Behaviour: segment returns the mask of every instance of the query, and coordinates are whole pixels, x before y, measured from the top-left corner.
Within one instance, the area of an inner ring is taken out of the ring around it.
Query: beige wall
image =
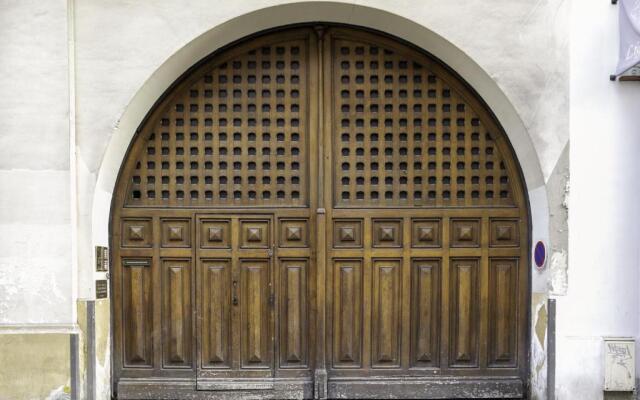
[[[70,388],[70,340],[69,335],[61,334],[6,334],[0,336],[0,400],[58,400],[69,398]]]

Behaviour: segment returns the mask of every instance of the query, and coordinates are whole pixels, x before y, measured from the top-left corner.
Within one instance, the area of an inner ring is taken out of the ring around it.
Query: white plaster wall
[[[67,325],[73,323],[72,278],[70,258],[69,154],[67,32],[67,12],[65,0],[0,0],[0,120],[2,124],[0,131],[0,326],[34,324],[50,324]]]
[[[557,399],[603,399],[603,336],[625,336],[638,337],[639,319],[639,293],[638,252],[640,240],[639,212],[640,178],[640,112],[640,87],[638,83],[610,82],[608,76],[615,68],[618,42],[617,29],[617,8],[606,1],[589,0],[574,3],[572,13],[571,54],[571,189],[569,225],[569,267],[567,296],[557,298],[558,339],[557,344]]]

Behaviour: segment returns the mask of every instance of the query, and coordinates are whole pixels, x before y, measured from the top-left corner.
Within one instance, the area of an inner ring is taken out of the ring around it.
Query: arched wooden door
[[[286,29],[245,40],[211,56],[178,81],[148,115],[131,146],[120,173],[113,204],[111,242],[113,254],[114,390],[118,398],[307,397],[519,397],[525,393],[528,365],[527,359],[529,267],[529,236],[527,200],[518,165],[504,133],[484,103],[459,78],[431,56],[389,37],[344,27],[322,26]]]

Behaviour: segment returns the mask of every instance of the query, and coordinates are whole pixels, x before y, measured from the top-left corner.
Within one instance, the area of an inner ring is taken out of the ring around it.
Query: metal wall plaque
[[[96,280],[96,299],[104,299],[108,297],[108,281],[106,280]]]
[[[107,272],[109,268],[109,254],[108,247],[100,246],[96,246],[95,250],[96,252],[95,256],[96,264],[96,272]]]
[[[605,370],[604,391],[635,391],[635,343],[633,338],[604,338],[605,350]]]

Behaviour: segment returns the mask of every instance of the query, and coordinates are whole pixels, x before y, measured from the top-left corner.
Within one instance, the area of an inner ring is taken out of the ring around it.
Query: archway
[[[480,396],[490,387],[492,396],[522,396],[527,377],[529,261],[528,254],[530,238],[527,195],[517,160],[502,129],[481,99],[459,78],[433,57],[390,37],[347,28],[316,24],[255,37],[216,53],[182,78],[151,111],[131,146],[115,189],[112,224],[114,331],[114,370],[120,396],[198,395],[198,390],[259,391],[266,396],[364,397],[382,393],[403,397]]]

